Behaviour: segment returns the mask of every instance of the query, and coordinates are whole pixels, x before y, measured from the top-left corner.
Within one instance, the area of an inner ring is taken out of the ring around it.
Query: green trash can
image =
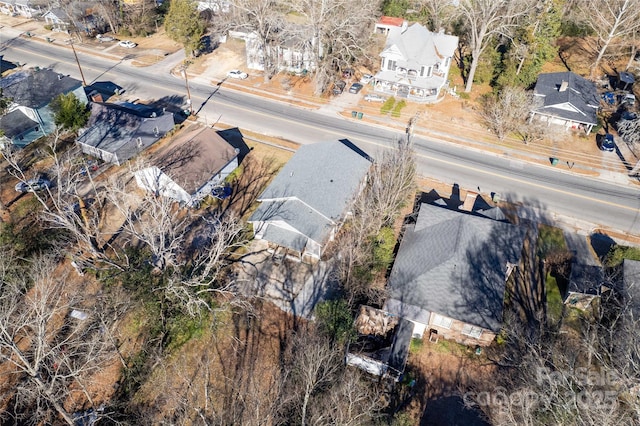
[[[358,119],[362,119],[363,117],[363,112],[359,112],[358,111],[357,116]]]
[[[353,118],[356,118],[357,114],[357,111],[352,111],[351,114]]]
[[[559,160],[558,158],[554,157],[553,157],[550,159],[551,163],[552,166],[556,166],[558,164]]]

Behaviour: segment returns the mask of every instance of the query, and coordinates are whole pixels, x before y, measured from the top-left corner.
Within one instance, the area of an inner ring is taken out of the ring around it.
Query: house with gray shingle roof
[[[572,72],[558,72],[554,73],[539,74],[534,91],[534,107],[531,112],[531,119],[538,119],[554,125],[561,125],[568,129],[582,129],[588,134],[597,123],[597,112],[600,104],[596,84]]]
[[[55,129],[54,114],[50,107],[51,101],[59,95],[72,93],[82,102],[86,104],[88,100],[81,82],[68,76],[58,73],[51,69],[39,69],[35,68],[12,73],[0,80],[0,86],[3,96],[11,99],[12,103],[9,107],[6,115],[0,120],[0,127],[5,133],[4,138],[19,147],[23,147],[41,137],[50,134]]]
[[[458,45],[458,37],[446,34],[442,31],[435,33],[428,30],[420,24],[416,23],[407,28],[406,26],[389,28],[385,49],[380,53],[381,59],[380,71],[374,76],[374,91],[418,102],[432,102],[437,100],[440,89],[447,84],[448,74],[455,51]]]
[[[107,162],[119,165],[138,154],[156,142],[175,127],[173,113],[153,111],[149,108],[133,108],[126,104],[92,103],[91,114],[86,128],[76,140],[84,153],[95,157]]]
[[[526,231],[524,227],[494,220],[485,216],[434,205],[422,203],[415,224],[407,225],[388,282],[389,297],[384,308],[389,313],[403,317],[415,323],[414,336],[421,337],[429,329],[429,337],[451,339],[464,344],[488,345],[502,328],[506,282],[515,266],[520,263]]]
[[[345,218],[350,212],[351,205],[364,186],[371,163],[369,156],[352,143],[346,140],[322,142],[302,146],[258,198],[260,205],[248,221],[253,224],[255,238],[266,240],[272,245],[286,248],[289,252],[303,259],[319,259],[327,245],[332,240]]]

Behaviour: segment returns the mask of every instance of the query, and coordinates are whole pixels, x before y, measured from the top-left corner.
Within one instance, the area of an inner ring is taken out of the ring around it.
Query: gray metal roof
[[[0,85],[3,89],[3,96],[12,98],[14,103],[31,108],[41,108],[49,104],[58,95],[68,93],[82,86],[81,82],[73,78],[58,73],[51,69],[42,69],[38,70],[30,69],[15,73],[3,79]]]
[[[386,302],[388,311],[422,323],[430,311],[490,330],[499,331],[502,321],[507,263],[518,264],[521,256],[526,228],[429,204],[422,204],[415,225],[407,225],[389,280],[390,300]]]
[[[116,154],[120,163],[134,156],[163,137],[167,132],[173,129],[174,125],[173,114],[165,113],[155,117],[141,117],[126,109],[108,104],[92,103],[91,114],[86,130],[77,138],[77,142],[97,148],[107,152]]]
[[[597,121],[596,113],[599,106],[599,100],[595,83],[588,80],[572,72],[559,72],[555,73],[539,74],[534,92],[540,105],[534,108],[534,112],[582,123],[596,125]],[[566,90],[560,91],[561,86],[564,81],[568,84]]]
[[[313,240],[321,244],[325,242],[331,227],[341,219],[355,198],[371,164],[371,160],[364,152],[347,140],[338,140],[305,145],[301,147],[279,173],[258,199],[262,204],[251,217],[249,221],[283,221]]]

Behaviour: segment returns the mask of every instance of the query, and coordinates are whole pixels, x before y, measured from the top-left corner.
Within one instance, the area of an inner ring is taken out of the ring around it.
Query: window
[[[448,56],[445,60],[444,68],[445,66],[445,68],[449,66],[450,64],[451,58],[449,57]]]
[[[388,66],[387,67],[388,70],[395,70],[397,66],[397,62],[394,60],[388,60],[387,63]]]
[[[464,335],[478,339],[481,335],[482,333],[482,329],[478,327],[470,326],[472,325],[465,324],[461,332]]]
[[[425,67],[423,66],[421,66],[420,73],[420,77],[424,77],[425,69]]]
[[[431,66],[427,67],[427,72],[426,76],[428,77],[432,76],[433,68],[434,67]]]
[[[450,318],[445,317],[438,314],[433,314],[433,317],[432,324],[438,326],[448,329],[450,329],[452,324],[452,319]]]

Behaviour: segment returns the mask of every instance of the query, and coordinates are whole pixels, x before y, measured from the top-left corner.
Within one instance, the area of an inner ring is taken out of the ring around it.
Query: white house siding
[[[191,197],[188,193],[172,180],[157,167],[153,166],[137,171],[134,173],[138,186],[143,189],[158,195],[176,200],[177,201],[187,204],[191,203]]]

